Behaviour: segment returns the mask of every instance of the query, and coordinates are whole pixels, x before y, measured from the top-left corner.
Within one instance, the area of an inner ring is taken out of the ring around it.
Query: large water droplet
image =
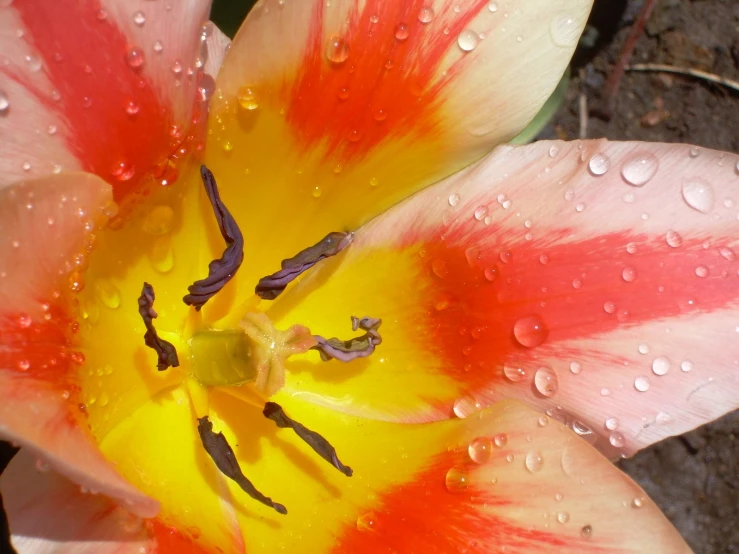
[[[624,281],[628,282],[632,282],[636,280],[637,275],[635,269],[630,267],[628,267],[623,269],[622,273],[622,277]]]
[[[470,29],[466,29],[460,33],[457,39],[457,43],[461,50],[468,52],[474,50],[477,46],[479,42],[479,37],[477,33]]]
[[[670,247],[676,248],[681,246],[683,242],[681,235],[674,231],[670,230],[665,234],[665,239],[667,243]]]
[[[609,430],[614,431],[618,428],[619,424],[619,420],[615,417],[611,417],[605,420],[605,427]]]
[[[559,14],[552,19],[550,23],[550,34],[554,44],[561,47],[571,47],[576,45],[580,36],[580,29],[576,20],[570,14]]]
[[[526,454],[525,461],[525,466],[528,471],[532,473],[538,472],[543,466],[544,462],[543,457],[541,453],[537,451],[531,451]]]
[[[0,90],[0,116],[4,116],[9,112],[10,106],[10,102],[7,95],[4,91]]]
[[[692,208],[702,213],[709,213],[713,207],[715,199],[714,191],[712,185],[707,181],[699,177],[694,177],[684,181],[682,188],[682,195],[686,203]]]
[[[327,42],[325,53],[326,56],[329,61],[335,64],[339,64],[343,63],[348,59],[350,50],[348,42],[343,38],[336,36],[330,36]]]
[[[728,261],[732,262],[736,260],[736,256],[734,252],[731,248],[724,246],[719,248],[719,252],[722,257]]]
[[[637,153],[628,158],[624,163],[621,170],[621,174],[625,182],[633,186],[641,187],[654,177],[657,171],[659,165],[656,156],[650,153]]]
[[[132,47],[127,50],[125,58],[127,63],[132,69],[139,69],[144,65],[145,59],[144,53],[142,49],[137,47]]]
[[[459,418],[465,418],[474,413],[480,410],[482,406],[473,399],[469,397],[460,397],[454,402],[453,409],[455,415]]]
[[[548,329],[542,319],[537,315],[531,315],[517,320],[514,325],[513,330],[514,336],[521,345],[528,348],[532,348],[541,345],[546,339],[548,335]]]
[[[625,444],[625,438],[622,433],[618,431],[613,431],[609,436],[609,441],[611,445],[617,448],[622,448]]]
[[[488,10],[493,13],[497,12],[499,8],[497,2],[493,1],[488,4]]]
[[[608,170],[610,166],[610,161],[608,157],[603,154],[599,153],[592,156],[589,161],[588,166],[589,171],[592,175],[599,176],[605,174]]]
[[[434,10],[430,7],[422,7],[419,12],[418,19],[421,23],[425,24],[430,23],[433,19],[435,15]]]
[[[661,376],[666,374],[669,370],[671,366],[670,360],[666,356],[661,356],[654,359],[652,363],[652,369],[655,374]]]
[[[470,483],[469,480],[469,475],[466,469],[462,467],[452,467],[447,473],[445,479],[445,484],[448,491],[456,493],[457,492],[462,492],[468,488]]]
[[[648,378],[644,376],[637,376],[634,381],[634,386],[637,391],[642,392],[646,392],[650,387],[650,383]]]
[[[490,459],[493,446],[492,441],[487,437],[476,437],[470,444],[468,448],[468,453],[472,461],[479,464],[485,463]]]
[[[506,364],[503,369],[504,374],[507,379],[513,382],[520,382],[525,380],[527,375],[524,369],[520,367],[514,365],[510,365]]]
[[[496,447],[501,448],[506,446],[508,441],[507,436],[505,433],[499,433],[501,434],[497,434],[494,438],[494,443]]]
[[[409,26],[405,23],[399,23],[395,29],[395,38],[399,41],[404,41],[408,38],[410,33]]]
[[[538,392],[547,397],[551,397],[555,395],[558,390],[558,377],[555,371],[551,368],[545,366],[538,369],[535,374],[534,379],[534,384]]]

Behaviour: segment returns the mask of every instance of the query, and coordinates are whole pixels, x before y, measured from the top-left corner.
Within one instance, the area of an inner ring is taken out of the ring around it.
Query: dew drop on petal
[[[724,246],[719,248],[719,252],[722,257],[728,261],[732,262],[736,260],[736,257],[734,252],[731,248]]]
[[[495,266],[491,267],[484,270],[484,275],[485,279],[491,282],[495,280],[497,278],[498,274],[498,268]]]
[[[546,339],[548,335],[548,329],[542,319],[537,315],[531,315],[517,320],[514,325],[513,330],[515,339],[524,347],[531,348],[541,345]]]
[[[477,33],[470,29],[466,29],[460,33],[457,39],[457,43],[460,49],[466,52],[470,52],[476,48],[479,42],[479,37]]]
[[[136,25],[140,27],[144,25],[146,22],[146,17],[144,12],[140,10],[135,12],[133,16],[133,20]]]
[[[609,436],[609,441],[611,445],[617,448],[622,448],[625,444],[625,438],[622,433],[618,431],[613,431]]]
[[[453,467],[446,473],[445,482],[446,487],[449,492],[462,492],[469,487],[469,475],[466,469],[462,467]]]
[[[695,269],[695,274],[697,277],[704,278],[708,276],[709,272],[708,268],[705,266],[697,266]]]
[[[0,116],[4,116],[9,112],[10,106],[10,102],[7,95],[4,91],[0,90]]]
[[[503,369],[504,374],[507,379],[512,382],[521,382],[526,379],[527,375],[524,369],[520,367],[514,365],[510,365],[506,364]]]
[[[493,1],[490,1],[488,5],[488,10],[493,13],[497,12],[499,8],[497,2]]]
[[[639,509],[639,508],[643,507],[644,503],[644,499],[641,497],[634,497],[631,504],[633,508]]]
[[[117,287],[111,282],[105,279],[100,279],[95,282],[94,288],[97,296],[104,305],[111,309],[117,309],[120,305],[121,302],[120,293]]]
[[[655,155],[650,153],[637,153],[628,158],[624,163],[621,170],[621,174],[625,182],[630,185],[640,187],[644,185],[653,178],[657,171],[658,167],[658,161]]]
[[[532,473],[538,472],[543,466],[544,461],[541,453],[537,451],[531,451],[526,454],[525,461],[525,466],[528,471]]]
[[[137,69],[141,68],[144,64],[145,60],[144,53],[140,48],[136,47],[130,47],[126,53],[126,61],[129,66],[133,69]]]
[[[435,15],[434,10],[430,7],[422,7],[418,15],[418,21],[424,24],[430,23],[433,20]]]
[[[628,267],[623,269],[622,273],[622,277],[624,281],[628,282],[632,282],[636,280],[636,271],[634,268]]]
[[[654,359],[652,363],[652,370],[656,375],[661,376],[665,375],[669,370],[671,366],[670,360],[666,356],[661,356]]]
[[[700,150],[697,146],[692,146],[689,151],[689,154],[690,158],[695,158],[699,156],[700,154]]]
[[[592,175],[599,176],[605,174],[608,170],[610,166],[610,161],[608,157],[603,154],[598,153],[591,157],[588,163],[588,169]]]
[[[553,145],[548,149],[548,154],[550,158],[554,158],[558,155],[559,151],[560,151],[558,146],[554,145]]]
[[[339,64],[343,63],[348,59],[350,50],[348,42],[342,38],[334,35],[328,38],[325,52],[327,60],[335,64]]]
[[[454,402],[453,409],[455,415],[459,418],[465,418],[474,413],[480,410],[482,406],[471,398],[467,397],[460,397]]]
[[[356,524],[357,530],[362,531],[375,531],[377,528],[377,513],[370,511],[364,513],[357,517]]]
[[[50,468],[50,465],[46,462],[40,458],[38,458],[35,464],[36,470],[42,473],[48,472]]]
[[[615,313],[616,308],[615,303],[609,301],[609,302],[604,303],[604,304],[603,308],[605,312],[611,314]]]
[[[665,239],[668,245],[673,248],[676,248],[681,246],[683,242],[681,235],[674,231],[670,230],[665,234]]]
[[[395,29],[395,38],[399,41],[404,41],[408,38],[410,33],[409,26],[405,23],[399,23]]]
[[[682,187],[682,195],[687,205],[697,211],[704,213],[710,212],[713,207],[715,199],[714,191],[712,185],[707,181],[699,177],[694,177],[684,181]]]
[[[672,417],[668,414],[664,412],[660,412],[656,415],[655,420],[658,425],[666,425],[672,422]]]
[[[474,214],[474,218],[479,221],[483,220],[488,213],[488,209],[487,206],[480,206],[475,209]]]
[[[581,373],[582,369],[582,364],[576,361],[572,361],[569,366],[571,372],[576,375]]]
[[[449,196],[448,201],[449,205],[452,207],[456,207],[459,203],[460,199],[460,195],[456,193],[454,193]]]
[[[581,528],[580,532],[580,536],[585,539],[590,539],[592,535],[592,526],[590,525],[586,525]]]
[[[507,445],[507,436],[505,433],[501,433],[494,436],[494,443],[496,447],[501,448]]]
[[[493,446],[491,439],[487,437],[477,437],[468,445],[468,452],[470,459],[476,463],[481,464],[485,463],[490,459]]]
[[[648,345],[646,344],[640,344],[638,347],[638,351],[639,353],[644,355],[648,354],[650,350]]]
[[[556,46],[563,47],[571,47],[576,45],[580,37],[580,26],[574,18],[570,15],[565,13],[557,15],[551,20],[549,29],[552,41]]]
[[[680,367],[683,372],[688,372],[692,370],[694,366],[693,362],[690,360],[685,360],[681,363]]]
[[[537,421],[537,425],[540,427],[544,427],[548,425],[549,420],[547,416],[543,415],[539,417]]]
[[[433,260],[431,265],[433,273],[438,277],[442,279],[447,278],[449,271],[446,261],[440,258],[437,258]]]
[[[612,431],[615,431],[619,426],[619,420],[615,417],[609,417],[605,422],[605,426],[608,430]]]
[[[547,397],[551,397],[555,395],[558,390],[558,377],[556,373],[552,368],[544,366],[537,370],[534,376],[534,384],[538,392]]]
[[[557,515],[557,521],[562,524],[564,524],[568,522],[570,518],[570,516],[568,512],[559,512]]]
[[[634,386],[637,391],[642,392],[646,392],[650,387],[650,383],[647,377],[643,376],[637,376],[634,381]]]

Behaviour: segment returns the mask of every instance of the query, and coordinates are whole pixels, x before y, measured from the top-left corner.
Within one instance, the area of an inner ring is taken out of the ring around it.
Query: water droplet
[[[133,69],[140,69],[144,65],[145,59],[144,52],[140,48],[136,47],[132,47],[127,50],[126,57],[126,61],[129,66]]]
[[[604,304],[603,308],[605,312],[611,314],[615,313],[616,308],[615,303],[609,301],[609,302],[604,303]]]
[[[652,369],[655,374],[659,376],[665,375],[669,370],[671,366],[670,360],[666,356],[661,356],[654,359],[652,363]]]
[[[689,155],[691,158],[695,158],[699,156],[700,154],[700,150],[698,147],[694,146],[692,146],[689,151]]]
[[[418,15],[418,21],[424,24],[430,23],[433,19],[435,15],[434,10],[430,7],[422,7]]]
[[[117,309],[120,305],[121,300],[118,288],[111,282],[105,279],[100,279],[96,281],[94,286],[96,294],[104,305],[111,309]]]
[[[158,40],[154,43],[153,48],[153,49],[156,53],[160,53],[163,51],[164,47],[163,42]]]
[[[697,266],[695,269],[695,273],[697,277],[704,278],[708,276],[709,272],[708,268],[704,266]]]
[[[497,2],[493,1],[488,4],[488,10],[493,13],[497,12],[499,8]]]
[[[314,198],[318,198],[321,196],[322,192],[322,190],[320,186],[317,185],[312,189],[311,194]]]
[[[370,511],[362,514],[358,517],[356,522],[356,526],[359,531],[376,531],[377,527],[378,520],[377,513]]]
[[[98,404],[102,407],[106,406],[109,402],[109,396],[107,392],[103,391],[99,399]]]
[[[556,373],[552,368],[544,366],[537,370],[534,377],[534,384],[538,392],[547,397],[551,397],[555,395],[558,390],[558,377]]]
[[[487,206],[480,206],[475,209],[474,214],[474,218],[479,221],[483,219],[488,214],[488,210]]]
[[[568,14],[561,14],[554,17],[550,23],[550,34],[553,42],[556,46],[565,47],[571,47],[576,45],[580,36],[580,26],[574,18]]]
[[[505,364],[503,370],[504,374],[507,379],[512,382],[520,382],[525,380],[527,376],[526,372],[523,368],[511,365]]]
[[[460,33],[457,39],[457,42],[460,49],[466,52],[469,52],[475,49],[479,42],[479,37],[477,33],[470,29],[466,29]]]
[[[239,104],[244,110],[251,111],[255,110],[259,108],[259,102],[258,97],[254,88],[250,86],[243,86],[238,89],[237,98]]]
[[[158,272],[164,274],[172,270],[174,263],[174,255],[169,234],[160,237],[153,241],[149,254],[149,258],[153,268]]]
[[[638,509],[644,506],[644,498],[640,497],[634,497],[632,501],[632,507]]]
[[[648,378],[644,376],[637,376],[634,381],[634,386],[637,391],[642,392],[646,392],[650,387],[650,383]]]
[[[655,420],[658,425],[666,425],[672,422],[672,417],[668,414],[664,412],[659,412],[656,416]]]
[[[587,425],[582,422],[578,420],[573,420],[570,426],[573,431],[578,435],[584,438],[589,442],[591,442],[591,440],[594,436],[593,431]]]
[[[125,105],[125,111],[130,115],[136,115],[139,111],[140,108],[138,103],[133,100],[129,100]]]
[[[462,467],[453,467],[446,473],[445,482],[446,487],[449,492],[462,492],[469,487],[469,475],[466,469]]]
[[[452,207],[456,207],[459,203],[460,199],[460,195],[456,193],[454,193],[449,196],[448,201],[449,205]]]
[[[684,181],[682,187],[682,195],[687,205],[699,212],[704,213],[710,212],[713,207],[715,199],[713,187],[709,182],[699,177],[694,177]]]
[[[455,414],[458,418],[465,418],[474,413],[480,410],[482,406],[469,397],[460,397],[455,401],[453,406],[453,410]]]
[[[174,223],[174,211],[170,206],[164,205],[158,205],[147,212],[141,221],[141,229],[145,232],[152,235],[163,235],[170,232]]]
[[[636,280],[636,275],[637,277],[636,271],[634,268],[628,267],[623,269],[622,273],[622,277],[624,281],[628,282],[632,282]]]
[[[568,522],[570,518],[570,516],[568,512],[559,512],[557,515],[557,521],[562,524],[564,524]]]
[[[610,161],[608,157],[603,154],[598,153],[591,157],[588,163],[588,169],[592,175],[599,176],[605,174],[608,170],[610,166]]]
[[[10,102],[5,92],[0,89],[0,116],[4,116],[9,112],[10,106]]]
[[[498,268],[494,266],[493,267],[487,268],[484,271],[484,275],[485,279],[491,282],[495,280],[497,278],[498,274]]]
[[[29,360],[23,359],[24,360],[20,360],[17,364],[18,368],[22,371],[26,371],[30,368],[30,364],[31,365]]]
[[[171,72],[176,76],[174,77],[179,77],[182,73],[184,68],[182,63],[179,59],[175,59],[171,65],[170,68]]]
[[[114,164],[110,174],[117,180],[122,182],[130,180],[135,174],[135,167],[124,160]]]
[[[135,12],[133,16],[133,20],[136,25],[140,27],[144,25],[146,22],[146,17],[144,12],[140,10]]]
[[[617,448],[622,448],[625,444],[625,438],[622,433],[618,431],[613,431],[609,436],[609,441],[611,445]]]
[[[627,253],[631,254],[635,254],[636,253],[638,248],[636,243],[632,242],[629,242],[626,247]]]
[[[446,261],[440,258],[438,258],[433,260],[431,266],[432,266],[432,270],[438,277],[443,279],[446,278],[449,272],[448,267]]]
[[[470,459],[476,463],[481,464],[485,463],[490,459],[493,446],[492,441],[486,437],[476,437],[470,444],[468,448],[468,452]]]
[[[724,246],[719,248],[719,252],[722,257],[728,261],[732,261],[731,262],[735,261],[736,257],[734,252],[731,248]]]
[[[511,453],[510,453],[506,455],[506,460],[508,463],[512,463],[515,459],[515,456]]]
[[[548,335],[548,329],[542,319],[536,315],[531,315],[517,320],[514,325],[513,330],[514,336],[521,345],[528,348],[532,348],[541,345],[546,339]]]
[[[549,420],[547,416],[543,415],[539,417],[537,421],[537,425],[540,427],[544,427],[548,425]]]
[[[510,261],[512,260],[512,256],[511,252],[505,251],[506,252],[502,252],[499,254],[499,258],[501,262],[506,264],[511,262]]]
[[[558,146],[554,145],[553,145],[548,149],[548,154],[550,158],[554,158],[558,155],[559,151],[560,151]]]
[[[590,525],[586,525],[581,528],[580,533],[580,534],[582,538],[587,539],[591,538],[592,534],[592,526]]]
[[[501,448],[506,446],[507,444],[507,435],[503,433],[500,433],[495,436],[493,440],[496,447]]]
[[[638,351],[639,353],[644,355],[649,353],[650,350],[648,345],[646,344],[640,344],[638,347]]]
[[[408,24],[403,23],[399,23],[395,29],[395,38],[400,41],[404,41],[408,38],[410,33]]]
[[[532,473],[538,472],[542,467],[544,462],[543,457],[541,453],[537,451],[528,452],[525,458],[525,466],[528,471]]]
[[[624,163],[621,170],[621,174],[626,183],[635,186],[640,187],[644,185],[653,178],[657,171],[659,165],[656,156],[650,153],[637,153],[628,158]]]
[[[339,64],[343,63],[348,59],[350,50],[348,42],[342,38],[334,35],[328,38],[325,54],[327,59],[334,64]]]
[[[609,396],[611,393],[610,389],[604,387],[600,389],[600,395],[604,397]]]
[[[613,431],[614,431],[618,428],[619,424],[619,420],[615,417],[609,417],[605,422],[605,426],[608,430]]]
[[[580,363],[573,360],[570,364],[570,371],[574,374],[580,374],[582,370],[582,367]]]
[[[683,242],[681,235],[674,231],[670,230],[666,233],[665,237],[667,244],[671,247],[676,248],[681,246]]]
[[[576,211],[579,213],[583,212],[585,208],[586,207],[584,203],[578,203],[576,206]]]
[[[548,264],[550,259],[549,255],[545,254],[541,254],[539,258],[539,262],[543,265],[544,265]]]
[[[689,360],[685,360],[681,363],[680,367],[683,372],[688,372],[692,370],[694,366],[693,362]]]

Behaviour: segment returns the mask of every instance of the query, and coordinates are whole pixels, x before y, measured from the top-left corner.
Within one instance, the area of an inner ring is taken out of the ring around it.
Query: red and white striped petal
[[[158,503],[139,492],[125,481],[100,453],[90,433],[77,375],[78,369],[84,362],[84,354],[77,348],[79,324],[75,319],[75,299],[73,293],[83,285],[81,273],[94,240],[92,231],[110,215],[111,187],[92,174],[69,173],[16,184],[0,189],[0,360],[0,436],[25,447],[48,464],[86,488],[103,492],[120,501],[141,515],[152,516],[158,511]]]
[[[739,182],[737,156],[680,145],[591,141],[574,143],[544,142],[524,147],[501,147],[486,159],[400,205],[357,232],[355,242],[344,258],[326,265],[273,308],[282,322],[298,321],[323,334],[341,336],[350,315],[382,317],[383,343],[369,360],[357,368],[313,361],[287,377],[288,392],[344,410],[376,417],[418,421],[467,414],[476,407],[506,398],[518,398],[563,419],[610,454],[629,454],[664,437],[681,433],[737,408],[739,395],[739,224],[735,190]]]
[[[94,0],[46,2],[42,0],[26,0],[0,8],[0,127],[4,147],[0,162],[0,186],[20,179],[79,169],[97,174],[114,185],[114,198],[118,201],[143,187],[147,177],[164,178],[170,155],[179,152],[192,122],[197,86],[203,64],[205,43],[201,29],[207,18],[210,2],[206,0],[188,0],[171,5],[165,2]]]

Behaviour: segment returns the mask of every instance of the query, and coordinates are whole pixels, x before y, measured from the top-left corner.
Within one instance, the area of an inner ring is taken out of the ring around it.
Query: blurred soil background
[[[573,61],[571,78],[563,103],[539,137],[569,139],[605,137],[614,140],[636,140],[686,143],[739,153],[739,92],[735,88],[739,79],[739,0],[595,0],[595,6],[586,31]],[[669,438],[617,464],[639,483],[660,507],[697,554],[739,554],[739,411],[679,437]],[[617,92],[611,95],[608,83],[621,59],[629,64],[663,64],[700,71],[734,81],[728,84],[717,84],[702,78],[658,72],[626,71],[620,80]],[[213,18],[221,29],[232,37],[251,5],[252,1],[214,0]],[[648,3],[653,8],[628,60],[622,58],[622,50]],[[0,444],[0,471],[9,450]]]

